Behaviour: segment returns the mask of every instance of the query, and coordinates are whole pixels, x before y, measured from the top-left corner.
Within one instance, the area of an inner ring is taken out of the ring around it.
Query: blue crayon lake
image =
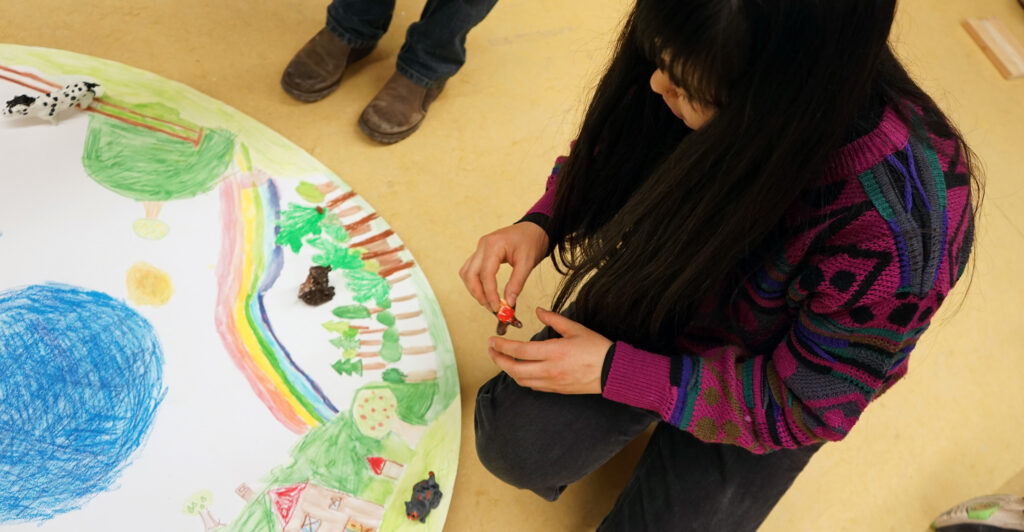
[[[103,293],[61,284],[44,284],[0,292],[0,480],[0,522],[40,522],[81,507],[97,494],[112,488],[121,472],[130,464],[133,454],[143,445],[164,394],[162,349],[153,327],[129,306]]]

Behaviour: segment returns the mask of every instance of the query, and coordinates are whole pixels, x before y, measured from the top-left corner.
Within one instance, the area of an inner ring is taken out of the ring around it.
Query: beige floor
[[[476,388],[495,372],[482,347],[494,321],[465,294],[456,272],[480,235],[517,218],[539,193],[550,164],[572,137],[585,96],[594,85],[628,2],[621,0],[526,1],[501,0],[489,18],[469,36],[469,63],[449,85],[419,134],[393,147],[379,147],[365,140],[354,125],[360,110],[389,75],[406,26],[417,17],[424,0],[399,0],[393,28],[367,62],[349,74],[340,91],[321,103],[306,106],[288,99],[277,86],[280,71],[294,51],[322,25],[325,0],[1,0],[0,41],[60,48],[115,60],[181,81],[242,110],[308,150],[361,193],[402,236],[427,274],[445,313],[460,362],[464,409],[462,462],[447,527],[451,531],[592,530],[612,503],[643,446],[635,443],[624,455],[569,490],[558,504],[550,504],[499,483],[482,468],[474,453],[471,412]],[[820,452],[761,529],[767,531],[924,531],[933,516],[962,499],[999,490],[1024,491],[1024,336],[1020,307],[1024,299],[1024,121],[1024,81],[1005,82],[959,26],[962,17],[1000,15],[1024,40],[1024,13],[1013,0],[903,0],[895,40],[911,69],[960,124],[986,167],[988,186],[973,283],[960,309],[948,303],[914,354],[910,376],[869,409],[851,437]],[[547,267],[529,284],[523,307],[546,303],[558,280]]]

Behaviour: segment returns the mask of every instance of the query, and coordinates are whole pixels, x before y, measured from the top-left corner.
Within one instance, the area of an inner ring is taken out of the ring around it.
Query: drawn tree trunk
[[[204,528],[204,532],[209,532],[215,529],[225,526],[225,524],[221,522],[212,515],[209,508],[213,500],[213,494],[208,490],[202,490],[193,494],[185,500],[182,508],[182,512],[187,515],[196,515],[200,517],[203,523]]]
[[[225,524],[216,519],[211,513],[209,509],[203,509],[199,514],[202,520],[204,527],[204,532],[209,532],[215,529],[225,526]]]

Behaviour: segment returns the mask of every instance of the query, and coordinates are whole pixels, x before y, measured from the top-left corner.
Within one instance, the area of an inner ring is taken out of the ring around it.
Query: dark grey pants
[[[506,373],[500,373],[482,386],[478,392],[475,414],[476,447],[480,460],[494,475],[513,486],[530,490],[550,501],[556,500],[567,486],[601,466],[653,423],[659,423],[632,477],[598,531],[680,531],[723,532],[756,530],[821,445],[757,455],[735,446],[703,443],[690,434],[662,422],[656,414],[613,402],[598,395],[562,395],[539,392],[518,386]],[[550,338],[553,333],[547,328],[533,337],[534,341]]]

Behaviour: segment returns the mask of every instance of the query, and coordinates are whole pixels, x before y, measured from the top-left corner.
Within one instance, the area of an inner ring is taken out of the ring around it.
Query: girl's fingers
[[[498,367],[518,382],[524,379],[540,379],[544,370],[542,366],[544,363],[539,361],[521,360],[497,351],[493,349],[489,349],[489,355]]]
[[[523,342],[512,340],[497,336],[490,338],[490,348],[502,354],[521,360],[534,361],[545,360],[549,358],[547,351],[550,341],[539,341]]]
[[[532,266],[528,266],[528,261],[523,261],[523,263],[513,265],[513,269],[504,291],[505,299],[511,306],[515,307],[518,296],[521,292],[529,275],[532,273]]]
[[[524,239],[524,227],[528,229],[532,224],[508,227],[482,237],[475,252],[460,270],[459,274],[467,288],[478,302],[493,312],[499,310],[500,300],[497,279],[497,273],[502,263],[508,263],[513,266],[511,276],[503,291],[504,298],[510,305],[514,305],[526,281],[537,261],[532,249],[527,249],[535,238],[529,235]],[[524,255],[533,255],[525,260],[520,257]],[[537,227],[543,236],[543,230]]]
[[[480,264],[482,260],[482,255],[479,251],[470,258],[463,279],[464,283],[471,294],[481,305],[486,306],[487,302],[482,284],[480,282]]]
[[[484,297],[485,304],[489,307],[491,311],[496,312],[499,307],[499,299],[497,289],[497,272],[504,258],[495,253],[489,253],[482,261],[481,269],[479,273]]]
[[[563,337],[567,337],[579,327],[578,323],[555,312],[537,307],[536,313],[541,322],[551,327]]]

